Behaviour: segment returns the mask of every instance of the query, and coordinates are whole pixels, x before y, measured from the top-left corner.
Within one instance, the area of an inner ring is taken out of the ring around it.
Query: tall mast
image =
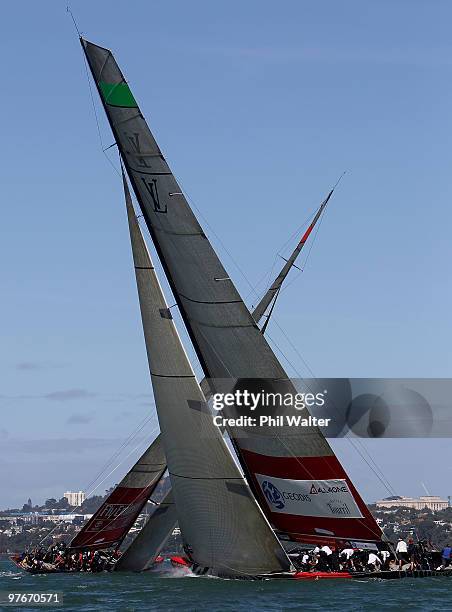
[[[334,191],[334,187],[324,200],[317,211],[311,223],[303,235],[301,239],[277,276],[275,280],[268,290],[254,309],[253,314],[254,319],[258,323],[265,313],[273,300],[276,300],[283,283],[307,241],[309,236],[320,218],[330,199]],[[270,316],[269,315],[263,329],[264,332]]]

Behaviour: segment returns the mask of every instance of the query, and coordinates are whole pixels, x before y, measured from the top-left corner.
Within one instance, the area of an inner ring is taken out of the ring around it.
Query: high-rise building
[[[66,498],[70,506],[77,507],[81,505],[86,498],[86,494],[82,491],[74,492],[68,491],[64,493],[64,498]]]

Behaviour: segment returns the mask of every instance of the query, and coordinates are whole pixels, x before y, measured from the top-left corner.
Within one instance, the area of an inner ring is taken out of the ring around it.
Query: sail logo
[[[338,516],[348,516],[352,513],[346,502],[338,499],[330,499],[327,505],[330,509],[332,514]]]
[[[264,481],[261,485],[262,489],[267,500],[274,506],[280,511],[285,505],[282,494],[274,484],[269,481]]]
[[[145,178],[141,177],[141,179],[145,186],[148,192],[152,199],[154,207],[154,211],[157,213],[167,213],[167,206],[161,206],[160,200],[157,188],[157,179],[146,180]]]
[[[130,143],[135,151],[138,160],[138,164],[143,167],[149,168],[150,167],[145,158],[141,155],[142,153],[140,141],[139,137],[139,133],[134,132],[132,136],[125,134]]]
[[[324,487],[320,486],[315,487],[317,486],[313,483],[312,485],[309,492],[311,495],[323,493],[349,493],[349,491],[346,485]]]
[[[255,477],[264,494],[269,507],[272,512],[296,516],[333,518],[338,519],[363,518],[361,511],[345,479],[313,480],[300,480],[279,478],[275,476],[255,473]]]

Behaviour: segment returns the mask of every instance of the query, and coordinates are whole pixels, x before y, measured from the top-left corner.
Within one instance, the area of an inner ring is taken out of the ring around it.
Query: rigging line
[[[78,36],[79,38],[81,37],[81,33],[78,27],[78,25],[76,21],[72,11],[69,5],[67,5],[66,9],[72,19],[72,20]]]
[[[272,264],[270,269],[261,276],[259,280],[255,283],[254,290],[247,293],[244,298],[244,301],[247,301],[250,296],[254,293],[256,294],[257,289],[265,280],[265,285],[263,290],[259,290],[257,297],[258,299],[262,297],[266,292],[269,288],[274,280],[273,273],[278,257],[282,257],[281,253],[292,240],[295,236],[299,236],[302,228],[304,228],[311,218],[312,218],[316,211],[314,209],[303,222],[291,235],[288,239],[278,250],[275,254]]]
[[[222,242],[211,227],[207,220],[199,209],[196,204],[185,189],[183,188],[182,184],[178,181],[181,187],[185,193],[192,204],[193,205],[217,238],[222,246],[233,262],[243,277],[254,293],[257,293],[255,289],[246,276]],[[305,267],[308,260],[314,244],[322,222],[323,220],[323,215],[318,225],[312,242],[305,261],[304,266]],[[296,369],[274,340],[272,340],[278,350],[297,374],[299,377],[300,375]],[[389,490],[387,484],[383,482],[379,475],[375,470],[371,468],[374,473],[383,485]],[[338,180],[335,187],[341,179],[343,175],[340,176]],[[352,443],[352,445],[356,451],[356,447]],[[306,362],[302,359],[306,366]],[[312,372],[308,365],[308,369]],[[286,284],[287,289],[288,284]],[[349,438],[346,439],[350,440]]]
[[[121,176],[120,172],[106,152],[109,147],[105,148],[104,145],[98,116],[94,97],[90,78],[89,73],[89,69],[86,58],[85,53],[83,53],[83,58],[86,75],[87,80],[88,84],[92,107],[93,108],[96,125],[101,148],[103,154],[110,164],[116,173]]]
[[[253,292],[258,296],[257,292],[255,288],[248,279],[247,277],[235,260],[222,241],[216,233],[202,212],[188,193],[184,188],[181,182],[175,177],[188,199],[201,216],[216,238],[242,276]],[[304,264],[304,268],[306,265],[308,260],[323,219],[322,216],[318,225]],[[284,354],[274,341],[273,341],[281,353],[294,370],[299,375],[296,369],[290,361]],[[339,178],[335,185],[335,188],[345,173],[345,171]],[[382,479],[376,474],[380,481]]]
[[[273,273],[276,263],[278,259],[278,254],[275,254],[271,266],[271,268],[264,273],[255,284],[256,291],[264,282],[264,289],[260,290],[258,295],[259,299],[262,295],[264,295],[271,284],[273,277]],[[253,292],[249,291],[243,298],[245,302],[246,302]],[[254,304],[251,305],[254,306]]]
[[[118,449],[114,452],[101,469],[96,476],[85,488],[84,490],[86,490],[93,485],[119,456],[122,452],[132,441],[144,428],[154,417],[154,415],[150,415],[143,420],[122,443]]]
[[[387,484],[386,489],[392,493],[392,495],[397,496],[397,492],[394,489],[382,470],[371,455],[366,447],[359,438],[356,440],[356,444],[358,444],[363,452],[365,452],[375,467],[380,473],[382,478],[386,481]],[[353,438],[348,438],[352,443],[353,446],[355,441]]]
[[[301,229],[317,211],[317,209],[311,213],[311,214],[304,223],[300,225],[285,244],[280,250],[279,252],[281,252],[290,241]],[[331,194],[333,192],[341,181],[344,176],[347,172],[348,171],[343,171],[333,186],[331,190]]]
[[[386,481],[385,488],[392,494],[396,495],[396,493],[383,471],[376,462],[361,440],[357,439],[356,442],[365,451],[369,458],[373,463],[377,471],[381,474],[382,478],[379,477],[374,470],[372,470],[377,476],[380,481],[383,485],[382,477]],[[275,321],[279,329],[291,347],[307,368],[313,378],[317,379],[314,373],[302,356],[301,354],[281,326]],[[281,350],[274,340],[270,338],[277,348],[299,377],[302,378],[301,375],[287,357]],[[349,441],[361,457],[366,461],[365,459],[357,449],[352,441],[352,438],[345,438]]]
[[[361,440],[357,440],[356,443],[365,451],[369,458],[373,463],[376,469],[382,477],[381,479],[375,471],[372,467],[371,469],[389,492],[395,495],[396,493],[383,471],[378,465],[370,453],[365,447]],[[303,363],[314,379],[316,379],[316,377],[309,365],[287,335],[283,329],[275,319],[273,319],[289,344]],[[270,338],[277,349],[288,363],[301,378],[301,376],[295,367],[274,340],[270,336]],[[367,461],[358,450],[350,438],[346,438],[355,449],[363,460],[369,465]]]
[[[284,245],[278,252],[277,255],[278,255],[287,262],[289,260],[282,256],[282,252],[291,241],[293,237],[297,235],[298,240],[298,244],[297,248],[299,248],[301,244],[299,237],[301,232],[301,228],[305,228],[308,223],[311,229],[314,222],[316,223],[319,219],[319,215],[323,212],[331,196],[345,173],[344,171],[338,179],[326,198],[322,203],[320,208],[316,208],[307,218],[295,231]],[[303,267],[305,267],[308,260],[323,219],[324,215],[322,215],[316,229],[313,240],[310,244],[308,253]],[[292,266],[300,269],[293,261]],[[301,251],[302,245],[300,249]],[[296,278],[298,278],[298,274]]]
[[[286,291],[288,287],[290,287],[302,274],[304,272],[309,259],[318,234],[324,217],[322,215],[317,226],[306,257],[300,267],[300,272],[294,276],[290,281],[288,279],[284,284],[284,285],[281,289],[282,292]]]
[[[353,438],[345,437],[358,454],[365,462],[380,482],[391,494],[396,495],[394,488],[392,486],[382,470],[368,451],[366,451],[369,458],[374,464],[375,469],[371,466],[356,446],[352,440]],[[269,338],[278,351],[295,372],[299,378],[303,378],[294,365],[277,344],[276,341],[267,334],[267,338]],[[311,374],[314,379],[316,379],[316,377],[310,368],[309,369]],[[356,440],[358,445],[358,442],[364,449],[364,446],[360,440]],[[297,457],[290,451],[294,458]],[[283,444],[285,443],[281,440]],[[300,354],[300,358],[302,358]]]
[[[266,320],[263,325],[261,329],[261,333],[264,335],[274,310],[280,291],[280,286],[276,293],[273,300],[273,303],[267,316]]]
[[[372,456],[366,448],[362,441],[358,439],[356,442],[361,448],[367,454],[369,458],[374,464],[375,467],[382,477],[386,482],[385,488],[390,492],[396,496],[396,492],[385,475],[383,471],[376,462]],[[295,345],[285,331],[274,318],[275,322],[280,331],[288,343],[306,367],[313,378],[317,379],[313,371],[307,363]],[[300,376],[295,367],[290,362],[286,356],[284,355],[285,358],[291,366],[296,372],[298,376]],[[354,447],[356,445],[352,442],[352,438],[347,438]],[[358,454],[365,460],[359,452]],[[272,340],[275,344],[277,346],[274,340]],[[382,482],[381,478],[378,479]],[[356,448],[354,449],[358,452]]]
[[[283,245],[279,249],[277,252],[280,255],[293,240],[297,237],[299,241],[299,236],[302,230],[306,227],[309,222],[314,216],[318,209],[318,207],[312,210],[308,215],[302,222],[289,237]]]
[[[121,466],[124,461],[140,447],[143,443],[143,441],[133,449],[129,453],[122,461],[115,466],[107,476],[90,491],[86,495],[87,497],[96,491],[109,477],[117,468]],[[38,546],[46,539],[51,535],[60,524],[59,522],[54,528],[39,541]],[[74,510],[81,508],[82,504],[77,505],[79,506],[74,507]],[[151,434],[159,428],[156,427],[151,433]]]
[[[386,476],[375,460],[365,446],[361,440],[357,440],[356,444],[358,444],[363,449],[364,449],[369,458],[373,463],[377,471],[381,474],[382,478],[373,470],[372,470],[388,491],[394,495],[397,494]],[[309,365],[281,326],[274,316],[273,320],[291,347],[310,373],[313,378],[317,378]],[[272,338],[267,333],[267,337],[270,338],[278,350],[297,374],[298,376],[302,377],[295,367]],[[362,455],[356,448],[355,444],[347,436],[347,438],[363,460],[368,463]],[[311,250],[313,245],[322,220],[322,218],[317,229],[313,242],[311,244]],[[383,484],[383,479],[387,483]],[[289,285],[292,283],[288,283],[286,287]],[[340,180],[343,175],[341,175]]]
[[[324,219],[324,215],[322,215],[317,226],[316,231],[312,240],[303,266],[301,266],[302,270],[304,271],[311,254],[311,252],[316,241],[319,231]]]
[[[137,444],[120,462],[103,478],[101,482],[96,485],[88,494],[90,495],[96,491],[115,471],[123,464],[126,459],[134,453],[141,447],[149,442],[147,440],[143,440]],[[150,434],[152,434],[158,430],[158,427],[154,427]]]
[[[273,320],[282,334],[304,365],[313,378],[316,378],[315,374],[307,362],[303,357],[299,351],[285,331],[274,317]],[[293,366],[298,376],[300,376],[295,367]],[[268,335],[267,333],[267,337],[269,337]]]
[[[104,466],[101,470],[98,476],[91,481],[87,487],[91,486],[102,474],[116,458],[122,451],[140,432],[148,423],[152,419],[154,415],[148,415],[140,422],[138,424],[135,428],[113,453]]]
[[[183,191],[184,191],[188,199],[198,212],[217,239],[251,289],[253,293],[257,294],[256,290],[246,276],[214,230],[194,201],[185,189],[180,181],[176,178]],[[323,215],[318,225],[312,242],[305,261],[304,267],[305,267],[310,255],[323,219]],[[272,341],[279,351],[294,370],[299,377],[300,375],[287,357],[282,351],[273,339]],[[345,171],[339,178],[335,185],[335,188],[345,173]],[[374,469],[372,470],[380,481],[381,479]],[[386,484],[383,483],[386,489],[388,488]],[[303,362],[307,365],[304,359]],[[310,370],[309,365],[308,368]]]
[[[250,288],[251,292],[255,294],[256,297],[258,297],[258,293],[256,289],[248,279],[246,275],[241,268],[237,262],[213,228],[203,213],[198,207],[192,197],[190,196],[174,173],[172,173],[181,187],[188,200],[197,211],[204,221],[221,246],[243,278]]]
[[[316,213],[318,209],[316,207],[310,214],[307,218],[295,231],[289,238],[288,240],[278,252],[279,253],[281,253],[288,243],[294,238]],[[335,191],[336,188],[344,176],[347,172],[348,171],[344,171],[339,177],[333,186],[331,190],[331,193]],[[323,215],[322,218],[323,220]]]

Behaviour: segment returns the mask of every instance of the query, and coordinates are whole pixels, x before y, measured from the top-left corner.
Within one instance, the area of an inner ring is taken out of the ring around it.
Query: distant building
[[[417,510],[428,509],[432,511],[436,511],[445,509],[449,506],[449,502],[437,496],[421,496],[418,498],[414,498],[402,496],[395,496],[376,501],[376,508],[394,508],[399,507],[415,509]]]
[[[86,494],[82,491],[74,492],[68,491],[64,493],[64,498],[66,498],[70,506],[77,507],[78,507],[83,503],[86,498]]]

